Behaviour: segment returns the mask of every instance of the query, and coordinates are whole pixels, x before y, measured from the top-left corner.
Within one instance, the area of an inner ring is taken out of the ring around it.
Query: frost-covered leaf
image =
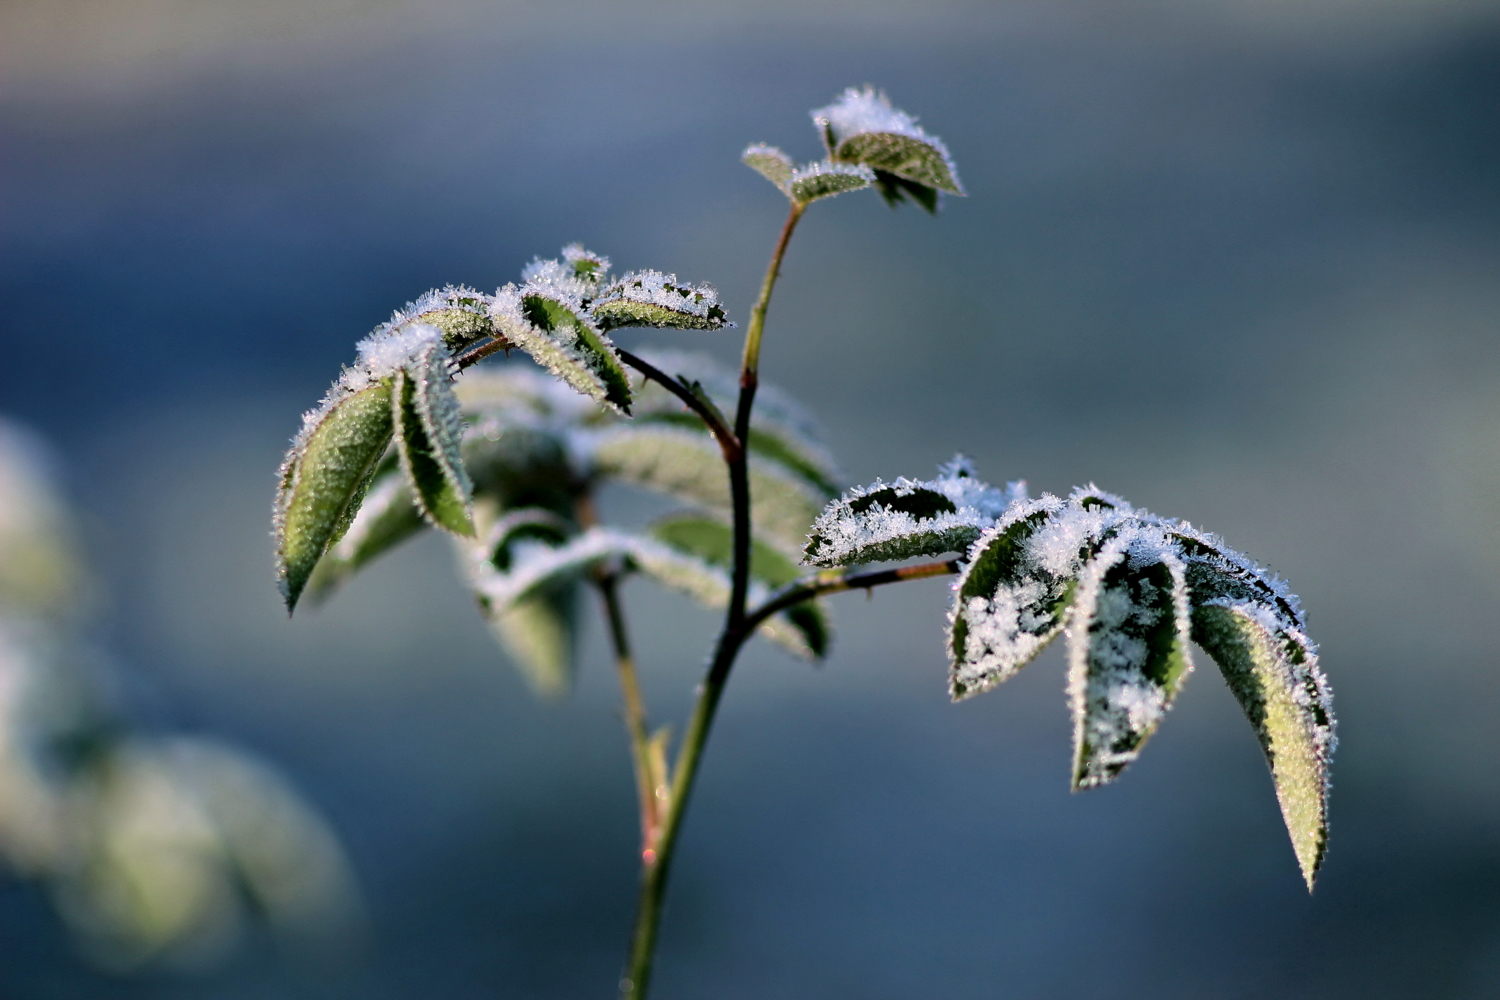
[[[1079,571],[1116,524],[1135,514],[1124,502],[1091,489],[1077,491],[1064,501],[1050,495],[1012,505],[1003,518],[979,538],[969,550],[966,567],[954,585],[955,597],[949,613],[952,696],[957,700],[984,691],[1009,678],[1045,647],[1065,626]]]
[[[546,700],[556,700],[572,692],[576,670],[576,643],[578,584],[573,581],[561,581],[541,588],[532,596],[517,602],[502,611],[496,611],[487,601],[481,600],[481,607],[496,639],[510,657],[528,685],[537,696]]]
[[[483,565],[471,575],[476,592],[487,602],[493,612],[504,612],[550,587],[572,580],[605,560],[630,554],[634,538],[616,530],[594,527],[555,547],[544,544],[533,545],[523,552],[513,547],[510,568],[505,572],[487,571]],[[490,552],[481,546],[473,555],[487,564]]]
[[[742,154],[742,162],[754,169],[785,193],[789,193],[789,186],[795,165],[791,157],[779,149],[765,144],[751,144]]]
[[[423,516],[436,526],[467,537],[474,534],[471,509],[472,486],[464,466],[461,451],[462,424],[458,404],[451,387],[451,363],[441,342],[435,340],[413,363],[396,373],[393,391],[395,446],[414,498]]]
[[[985,529],[993,525],[1014,500],[1025,498],[1023,484],[1015,483],[1003,491],[975,479],[966,467],[928,482],[900,478],[893,484],[878,483],[855,488],[830,505],[814,523],[804,552],[808,564],[828,567],[920,557],[967,550]]]
[[[788,192],[792,200],[799,203],[809,203],[816,200],[868,187],[875,181],[875,174],[870,168],[860,163],[838,162],[824,160],[808,164],[795,170],[789,179]]]
[[[1155,730],[1192,668],[1188,644],[1189,623],[1184,567],[1170,540],[1156,527],[1131,524],[1111,538],[1082,572],[1069,629],[1069,696],[1074,726],[1073,788],[1084,789],[1108,783],[1135,759],[1144,743]]]
[[[353,392],[339,384],[320,407],[308,413],[283,465],[273,514],[279,586],[289,610],[294,608],[319,558],[350,526],[392,435],[392,386],[389,377]]]
[[[589,316],[602,332],[623,327],[641,327],[712,330],[730,327],[713,286],[682,283],[673,275],[651,270],[629,272],[603,289],[589,307]]]
[[[440,331],[444,343],[453,351],[483,339],[501,335],[491,316],[492,297],[465,286],[448,286],[430,291],[393,314],[391,319],[375,332],[375,336],[398,331],[413,324],[430,325]]]
[[[1195,606],[1213,601],[1256,602],[1272,606],[1291,627],[1305,631],[1306,626],[1299,600],[1280,578],[1231,548],[1216,536],[1180,523],[1173,523],[1169,529],[1186,562],[1188,584]]]
[[[577,390],[624,415],[629,415],[631,396],[628,376],[609,339],[582,316],[582,306],[558,293],[539,291],[540,285],[529,284],[521,289],[509,284],[496,293],[492,313],[505,337],[553,374]]]
[[[304,598],[321,602],[367,563],[427,527],[393,452],[381,462],[357,514],[342,537],[330,547],[316,566],[304,592]]]
[[[636,537],[630,541],[629,560],[631,566],[664,586],[684,594],[708,608],[721,609],[727,606],[732,587],[728,563],[667,541]],[[818,608],[801,607],[801,613],[777,615],[762,624],[758,631],[794,654],[807,659],[821,658],[826,652],[829,642],[829,629],[825,618]],[[674,532],[669,529],[665,534],[678,540],[704,543],[705,550],[717,556],[721,554],[716,543],[704,532],[688,530]],[[752,555],[752,570],[758,564],[763,571],[776,572],[778,554],[762,544]],[[762,602],[770,592],[764,579],[753,577],[749,597],[752,604]]]
[[[486,534],[483,550],[493,567],[502,572],[509,572],[518,561],[517,546],[538,542],[553,548],[564,545],[577,529],[571,522],[552,511],[544,508],[523,508],[510,511],[498,519]]]
[[[608,274],[611,263],[608,258],[587,250],[579,242],[563,247],[562,254],[564,263],[571,269],[573,276],[587,287],[596,287]]]
[[[589,448],[595,468],[599,474],[721,512],[730,511],[731,499],[728,477],[717,446],[707,434],[661,425],[624,425],[595,435]],[[757,536],[791,553],[800,550],[807,530],[823,506],[823,498],[783,466],[752,456],[749,465],[752,522]]]
[[[1315,645],[1270,604],[1221,598],[1219,602],[1195,606],[1192,615],[1192,637],[1215,661],[1258,735],[1272,772],[1280,807],[1305,881],[1311,890],[1326,849],[1329,767],[1336,742],[1331,690],[1318,665]]]
[[[811,112],[815,122],[823,132],[833,161],[859,163],[918,185],[957,195],[964,193],[957,177],[956,169],[943,142],[920,128],[913,117],[893,107],[885,95],[869,87],[847,89],[833,104]]]

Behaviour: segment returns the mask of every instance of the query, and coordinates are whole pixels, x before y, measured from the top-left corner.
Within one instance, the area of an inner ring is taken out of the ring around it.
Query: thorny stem
[[[733,463],[742,450],[740,440],[715,408],[707,404],[680,381],[669,376],[653,365],[629,351],[617,348],[617,353],[623,361],[640,371],[645,377],[658,383],[674,395],[702,420],[721,447],[726,463]]]
[[[494,354],[512,349],[516,346],[508,340],[498,337],[469,350],[454,359],[456,365],[459,370],[463,370]]]

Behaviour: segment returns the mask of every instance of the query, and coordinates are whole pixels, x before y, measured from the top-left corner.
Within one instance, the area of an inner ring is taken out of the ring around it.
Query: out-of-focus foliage
[[[43,881],[86,952],[109,968],[126,969],[158,963],[197,965],[224,955],[249,920],[261,918],[281,933],[318,936],[344,934],[358,917],[357,891],[341,848],[329,828],[271,768],[219,740],[138,732],[108,700],[96,674],[103,667],[82,633],[87,579],[70,513],[52,481],[44,448],[22,429],[0,420],[0,856],[18,875]]]

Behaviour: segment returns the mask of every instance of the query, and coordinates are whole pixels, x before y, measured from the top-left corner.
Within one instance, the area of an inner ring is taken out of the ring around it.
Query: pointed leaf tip
[[[1306,636],[1279,615],[1273,606],[1257,602],[1226,603],[1198,605],[1192,613],[1193,639],[1214,659],[1255,731],[1272,772],[1278,801],[1304,879],[1311,892],[1326,851],[1329,769],[1336,742],[1331,690],[1319,667],[1315,650]]]
[[[745,164],[758,172],[783,192],[790,195],[789,187],[795,166],[791,157],[776,147],[758,143],[750,145],[742,154],[741,159]]]
[[[317,563],[330,546],[341,537],[354,518],[392,436],[392,380],[385,379],[356,392],[336,391],[321,407],[309,413],[283,465],[273,517],[279,583],[289,614],[295,607]]]

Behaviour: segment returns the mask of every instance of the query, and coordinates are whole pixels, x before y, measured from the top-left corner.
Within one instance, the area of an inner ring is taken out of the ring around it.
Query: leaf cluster
[[[1008,679],[1059,635],[1068,637],[1068,690],[1074,730],[1073,787],[1081,790],[1109,783],[1136,758],[1193,670],[1190,639],[1213,658],[1254,728],[1273,772],[1281,809],[1309,888],[1323,859],[1327,832],[1328,769],[1335,740],[1330,691],[1296,599],[1279,579],[1227,546],[1223,541],[1184,522],[1161,518],[1091,486],[1064,497],[1027,498],[1021,483],[1000,490],[978,481],[961,458],[930,481],[901,480],[852,489],[828,507],[814,525],[804,554],[812,565],[835,566],[963,553],[949,613],[950,692],[956,701],[989,689]]]

